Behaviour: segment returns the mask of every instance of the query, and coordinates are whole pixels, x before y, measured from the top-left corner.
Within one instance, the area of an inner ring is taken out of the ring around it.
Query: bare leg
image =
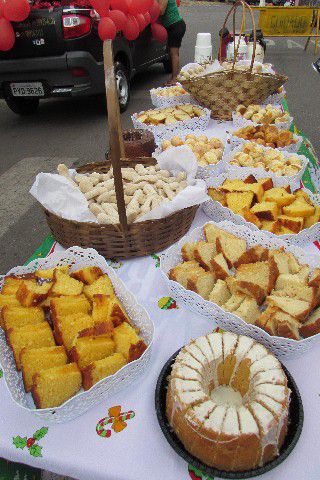
[[[179,48],[173,47],[172,46],[169,50],[172,66],[172,77],[171,79],[172,83],[176,83],[177,81],[177,77],[180,71],[180,65]]]

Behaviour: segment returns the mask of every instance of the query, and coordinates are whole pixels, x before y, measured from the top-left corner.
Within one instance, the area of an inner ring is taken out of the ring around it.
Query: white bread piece
[[[277,277],[277,271],[274,265],[269,260],[264,262],[259,262],[247,264],[243,264],[239,266],[234,277],[236,281],[238,290],[256,299],[257,303],[260,305],[273,288]]]
[[[266,298],[266,304],[273,305],[277,307],[281,310],[285,312],[302,322],[305,320],[310,310],[310,303],[305,301],[296,299],[297,298],[284,297],[273,295],[271,295]]]
[[[247,298],[245,294],[241,293],[235,293],[237,294],[233,294],[228,301],[224,304],[222,306],[223,309],[230,312],[235,312],[240,306],[243,301]]]
[[[220,253],[214,257],[211,261],[212,269],[217,279],[221,279],[223,280],[227,278],[231,273],[229,269],[228,265],[222,253]]]
[[[211,262],[211,261],[217,254],[216,246],[215,243],[210,243],[202,241],[195,243],[194,253],[194,257],[204,269],[208,271],[213,269]]]
[[[228,287],[226,282],[224,280],[218,279],[213,288],[209,296],[209,301],[211,301],[215,303],[220,306],[227,302],[231,297],[231,294]]]
[[[272,293],[272,294],[277,296],[278,292],[283,292],[287,296],[293,298],[297,298],[301,300],[305,300],[312,305],[316,305],[317,296],[317,292],[315,287],[311,287],[304,283],[300,281],[297,275],[285,274],[281,274],[277,279],[275,286],[275,288]]]
[[[244,239],[239,238],[228,232],[222,232],[216,240],[216,247],[218,253],[222,253],[226,260],[228,264],[229,268],[230,268],[236,263],[246,250],[247,247],[246,242]]]
[[[199,274],[196,272],[191,273],[187,281],[187,288],[197,293],[205,299],[207,300],[214,286],[215,280],[215,274],[212,272],[206,272],[204,271]]]
[[[190,261],[194,260],[194,249],[197,243],[195,242],[187,242],[186,245],[185,243],[181,249],[181,251],[182,257],[184,261]]]
[[[315,335],[320,332],[320,307],[316,309],[308,319],[299,329],[300,334],[304,337],[309,337]]]
[[[276,323],[277,335],[281,337],[288,338],[295,340],[300,340],[301,338],[299,331],[300,326],[300,322],[295,318],[288,314],[280,310],[277,310],[274,315],[274,320]]]
[[[234,311],[234,313],[243,319],[247,323],[251,324],[255,324],[255,323],[261,312],[260,311],[257,303],[254,298],[248,297],[244,299],[244,300],[240,305],[238,309]]]

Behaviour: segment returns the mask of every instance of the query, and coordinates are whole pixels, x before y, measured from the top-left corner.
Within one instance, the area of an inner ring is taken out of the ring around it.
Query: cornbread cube
[[[279,215],[278,220],[281,226],[287,228],[290,232],[291,233],[298,233],[302,230],[304,222],[304,218],[302,217],[291,217],[284,215]]]
[[[262,186],[264,191],[266,191],[272,188],[273,188],[273,180],[270,178],[262,178],[257,180],[257,182]]]
[[[63,295],[67,296],[74,295],[81,295],[83,288],[83,283],[78,281],[66,274],[58,270],[55,270],[53,279],[54,283],[51,292],[54,295]]]
[[[90,389],[94,384],[98,382],[102,379],[109,376],[114,374],[125,365],[127,362],[124,356],[120,353],[116,353],[103,359],[99,360],[93,362],[82,370],[82,382],[84,390]]]
[[[253,192],[232,192],[226,194],[227,207],[233,212],[237,214],[241,215],[244,208],[250,208],[252,204],[254,195]]]
[[[3,307],[8,306],[19,306],[20,304],[15,295],[6,295],[0,294],[0,327],[3,328],[4,328],[3,318],[2,315],[2,311]]]
[[[85,284],[91,284],[95,281],[101,276],[103,275],[103,274],[102,270],[98,267],[94,267],[90,266],[84,268],[80,270],[75,271],[70,274],[73,278],[82,282]]]
[[[130,321],[124,307],[120,301],[117,297],[111,297],[109,303],[109,319],[113,322],[114,326],[116,326],[122,322],[126,322],[130,323]]]
[[[316,223],[320,221],[320,208],[319,206],[315,206],[315,211],[313,215],[304,218],[304,228],[309,228],[315,224]]]
[[[88,314],[91,307],[89,302],[84,294],[79,295],[62,297],[56,297],[51,300],[50,305],[51,314],[53,319],[69,315],[76,313],[81,314],[81,313]]]
[[[97,294],[110,295],[115,295],[111,280],[109,278],[106,274],[101,276],[95,281],[90,285],[85,286],[83,291],[84,293],[90,301],[93,301],[93,296]]]
[[[226,197],[225,193],[218,190],[214,188],[210,187],[208,189],[208,194],[211,198],[212,200],[217,201],[220,203],[222,204],[220,205],[226,206]]]
[[[54,273],[55,271],[59,271],[63,273],[68,274],[69,272],[69,266],[67,265],[65,266],[60,266],[50,269],[37,270],[34,275],[38,278],[45,279],[50,279],[50,280],[54,278]]]
[[[16,365],[18,370],[21,371],[20,357],[20,353],[23,348],[35,348],[55,346],[53,334],[48,323],[46,322],[41,322],[41,323],[34,325],[33,324],[24,326],[19,328],[13,328],[8,330],[7,335],[8,344],[12,348]]]
[[[75,363],[73,363],[44,370],[34,375],[33,382],[32,393],[35,404],[37,408],[45,408],[56,407],[62,404],[77,393],[81,387],[81,373],[78,367]]]
[[[262,226],[262,223],[258,217],[247,208],[244,208],[241,213],[244,219],[251,223],[252,223],[258,227],[260,230]]]
[[[14,277],[10,277],[10,276],[5,278],[3,286],[1,292],[4,295],[16,295],[16,294],[19,289],[19,288],[24,280],[23,278]]]
[[[92,316],[94,323],[106,322],[109,318],[110,295],[106,295],[98,294],[97,295],[93,295],[92,312]]]
[[[264,220],[260,223],[262,223],[261,229],[264,230],[274,233],[278,233],[280,228],[280,223],[276,220],[277,221],[272,221]]]
[[[52,282],[47,282],[40,285],[29,280],[22,282],[16,294],[17,299],[19,300],[21,305],[25,307],[29,307],[38,305],[40,303],[48,296],[49,292],[52,287]]]
[[[283,213],[286,215],[293,217],[307,217],[313,215],[315,212],[315,207],[309,204],[303,197],[299,197],[292,203],[288,206],[283,207]]]
[[[56,342],[59,344],[63,344],[69,352],[73,346],[75,341],[82,330],[88,329],[94,326],[94,323],[92,317],[86,314],[80,314],[76,313],[63,317],[59,317],[54,320],[54,331]]]
[[[115,343],[109,336],[101,335],[99,336],[91,336],[78,338],[75,343],[75,346],[71,349],[70,354],[71,359],[78,364],[81,370],[94,361],[102,359],[111,355],[115,352]]]
[[[40,307],[30,307],[28,308],[20,306],[6,306],[8,307],[3,307],[2,311],[3,325],[6,332],[11,328],[19,328],[28,325],[35,325],[45,321],[45,317],[44,312]]]
[[[33,383],[33,376],[37,373],[39,373],[43,370],[50,368],[64,365],[68,363],[66,352],[63,346],[56,346],[52,347],[32,348],[22,348],[20,355],[20,359],[22,370],[25,391],[30,393]]]
[[[284,188],[278,187],[274,187],[276,188],[271,188],[270,190],[266,191],[263,197],[263,201],[270,202],[275,202],[280,207],[287,206],[291,204],[295,199],[295,195],[293,194],[288,193]]]
[[[127,323],[123,323],[115,328],[113,336],[115,343],[115,348],[116,352],[120,353],[126,358],[127,362],[129,357],[130,346],[139,342],[141,339],[137,334],[135,330]]]

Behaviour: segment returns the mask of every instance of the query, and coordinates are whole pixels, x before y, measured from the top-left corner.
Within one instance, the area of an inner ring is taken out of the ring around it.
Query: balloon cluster
[[[136,39],[143,30],[150,24],[153,37],[159,42],[165,42],[167,38],[167,31],[157,20],[160,14],[160,8],[157,0],[91,0],[91,5],[101,17],[98,28],[98,32],[101,40],[113,40],[117,32],[121,31],[127,40],[131,41]]]
[[[23,21],[28,17],[30,10],[30,6],[27,0],[0,0],[0,51],[6,51],[10,50],[13,46],[15,42],[15,34],[11,22],[19,22]]]

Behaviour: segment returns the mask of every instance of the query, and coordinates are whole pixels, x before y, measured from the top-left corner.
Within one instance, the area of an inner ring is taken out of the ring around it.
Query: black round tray
[[[158,378],[155,393],[155,406],[159,425],[167,440],[172,447],[182,458],[193,466],[209,476],[232,479],[241,479],[255,477],[267,472],[273,469],[285,460],[294,448],[298,441],[303,427],[304,415],[302,402],[300,394],[296,384],[288,370],[282,364],[282,367],[288,379],[288,386],[291,390],[291,399],[289,409],[289,414],[288,431],[285,440],[278,457],[261,467],[255,469],[239,472],[231,472],[219,470],[206,465],[187,451],[172,429],[166,416],[166,397],[168,381],[168,377],[171,372],[171,366],[180,350],[177,350],[166,363],[162,369]]]

